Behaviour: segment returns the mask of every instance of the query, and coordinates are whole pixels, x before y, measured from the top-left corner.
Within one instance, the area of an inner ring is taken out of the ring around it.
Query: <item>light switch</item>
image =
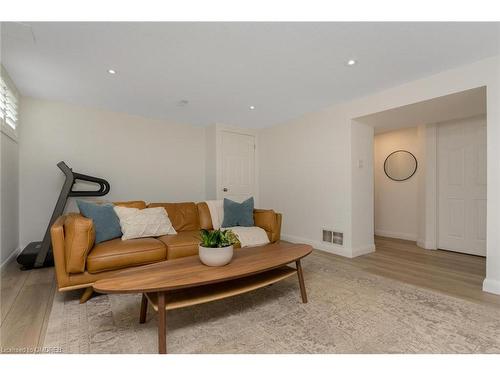
[[[357,165],[358,163],[358,167],[359,169],[363,168],[363,160],[359,159]]]

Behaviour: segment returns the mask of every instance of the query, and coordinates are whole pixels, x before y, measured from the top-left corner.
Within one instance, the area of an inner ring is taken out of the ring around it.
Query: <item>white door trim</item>
[[[438,203],[437,196],[437,180],[438,176],[437,167],[437,124],[425,124],[419,126],[419,130],[423,132],[423,136],[418,141],[422,143],[419,146],[419,157],[421,160],[419,164],[423,170],[419,173],[419,193],[420,205],[418,209],[419,221],[420,225],[417,236],[417,246],[421,247],[428,250],[437,250],[437,230],[438,216],[437,207]]]

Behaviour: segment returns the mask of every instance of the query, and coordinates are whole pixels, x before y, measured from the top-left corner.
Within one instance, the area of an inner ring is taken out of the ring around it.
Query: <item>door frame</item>
[[[223,133],[233,133],[242,135],[251,136],[254,138],[255,149],[254,154],[254,202],[256,208],[260,203],[260,199],[259,168],[258,141],[258,131],[254,129],[239,128],[220,124],[216,124],[216,200],[223,200],[222,171],[223,167],[222,154],[222,137]]]

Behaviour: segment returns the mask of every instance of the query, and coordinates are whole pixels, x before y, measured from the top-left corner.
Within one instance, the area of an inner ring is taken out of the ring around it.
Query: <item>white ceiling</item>
[[[108,23],[3,23],[1,37],[2,62],[23,95],[65,101],[78,104],[202,126],[216,122],[245,127],[264,127],[287,121],[302,114],[454,67],[499,54],[500,23]],[[351,57],[360,62],[351,68],[344,65]],[[111,68],[117,71],[116,76],[106,73]],[[190,102],[184,106],[178,105],[182,99]],[[256,110],[249,110],[250,105],[256,106]]]
[[[480,87],[416,103],[388,110],[357,118],[356,121],[375,127],[375,134],[380,134],[385,132],[407,127],[412,127],[424,124],[430,124],[465,118],[485,114],[487,113],[486,87]]]

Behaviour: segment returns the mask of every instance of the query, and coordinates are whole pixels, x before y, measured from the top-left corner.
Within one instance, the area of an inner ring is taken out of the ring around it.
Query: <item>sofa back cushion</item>
[[[130,208],[134,208],[143,209],[147,207],[145,201],[125,201],[121,202],[114,202],[112,203],[116,206],[118,206]]]
[[[197,206],[194,202],[184,202],[182,203],[150,203],[147,207],[164,207],[167,212],[170,219],[174,228],[178,232],[185,231],[200,230],[200,224]]]
[[[87,218],[77,214],[71,214],[66,216],[64,223],[64,234],[66,271],[69,273],[79,273],[84,272],[87,256],[94,244],[95,238],[95,233],[92,219]]]
[[[211,217],[209,208],[206,202],[199,202],[201,203],[197,203],[198,212],[199,214],[200,228],[203,229],[210,230],[214,229]]]

